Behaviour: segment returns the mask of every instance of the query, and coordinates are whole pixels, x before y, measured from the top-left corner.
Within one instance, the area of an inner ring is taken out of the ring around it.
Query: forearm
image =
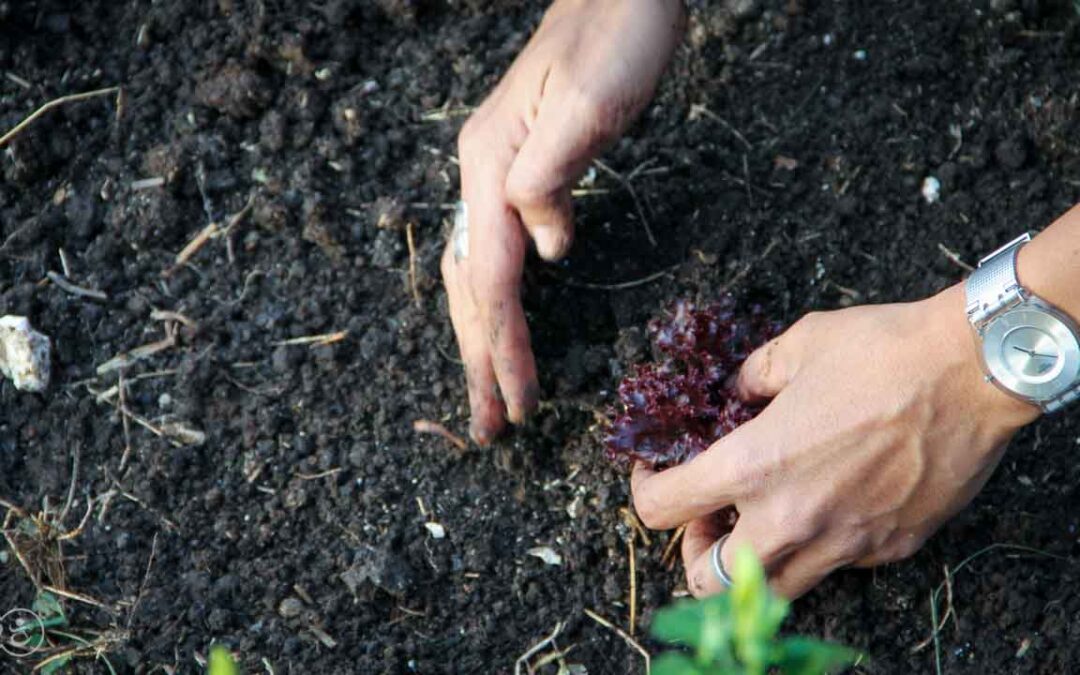
[[[1075,320],[1080,321],[1080,204],[1067,212],[1020,251],[1018,262],[1018,275],[1022,285],[1027,289],[1058,307]]]

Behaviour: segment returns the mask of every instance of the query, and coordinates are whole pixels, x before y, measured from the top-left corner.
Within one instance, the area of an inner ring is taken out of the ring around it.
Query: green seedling
[[[767,584],[764,570],[760,562],[747,547],[737,552],[732,572],[733,584],[730,591],[701,600],[685,600],[659,611],[651,627],[653,635],[663,641],[686,647],[690,650],[664,653],[653,663],[653,675],[764,675],[775,672],[791,675],[822,675],[853,664],[860,660],[860,654],[846,647],[804,637],[779,638],[777,634],[790,609],[789,603],[773,593]]]
[[[239,675],[239,670],[230,652],[221,644],[211,646],[209,657],[208,670],[208,675]]]

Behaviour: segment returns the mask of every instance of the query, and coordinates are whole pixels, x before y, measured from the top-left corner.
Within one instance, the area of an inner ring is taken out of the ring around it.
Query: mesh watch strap
[[[1024,299],[1024,290],[1017,279],[1016,262],[1019,249],[1031,239],[1030,233],[1026,233],[981,260],[977,270],[970,275],[965,283],[965,294],[968,318],[976,330],[981,333],[988,320],[1005,309],[1019,304]]]

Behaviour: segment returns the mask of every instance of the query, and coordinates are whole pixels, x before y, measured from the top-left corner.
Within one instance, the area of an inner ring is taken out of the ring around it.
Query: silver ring
[[[713,572],[725,589],[730,589],[732,585],[732,579],[725,569],[721,557],[721,552],[723,545],[729,537],[730,533],[722,535],[712,546],[711,551],[711,560]]]
[[[452,248],[455,262],[459,262],[467,258],[469,253],[469,222],[468,205],[464,200],[460,200],[456,203],[451,234]]]

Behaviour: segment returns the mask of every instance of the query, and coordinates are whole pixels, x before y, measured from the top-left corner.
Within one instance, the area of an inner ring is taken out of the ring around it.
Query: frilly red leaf
[[[738,369],[754,348],[780,332],[780,325],[765,319],[759,306],[753,306],[748,317],[736,317],[732,298],[724,297],[721,301],[699,308],[686,301],[679,301],[663,316],[648,324],[648,333],[660,358],[658,362],[639,365],[621,382],[618,389],[619,405],[610,413],[604,443],[608,458],[620,463],[641,460],[657,468],[673,466],[691,459],[719,439],[756,415],[759,409],[745,404],[737,397],[734,384]]]

